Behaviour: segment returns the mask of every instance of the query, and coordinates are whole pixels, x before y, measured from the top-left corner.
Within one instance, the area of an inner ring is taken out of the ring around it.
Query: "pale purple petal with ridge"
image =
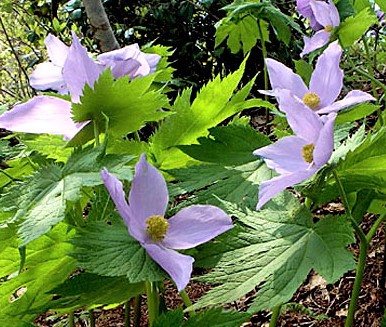
[[[286,89],[290,90],[295,95],[302,98],[308,90],[305,84],[299,75],[295,74],[292,70],[281,63],[273,59],[266,59],[265,61],[266,63],[270,80],[271,86],[274,91],[277,89]]]
[[[322,26],[317,22],[314,14],[311,8],[310,4],[310,0],[297,0],[297,9],[300,14],[305,17],[310,19],[310,22],[311,28],[315,31],[319,30],[324,27]]]
[[[261,207],[275,196],[288,187],[294,185],[303,181],[307,179],[313,175],[315,171],[313,168],[308,170],[303,170],[296,173],[281,175],[267,181],[261,182],[259,189],[259,200],[255,210],[259,210]]]
[[[158,64],[161,58],[161,56],[157,54],[152,54],[144,53],[145,58],[150,67],[150,73],[154,73],[156,70]]]
[[[309,143],[313,143],[317,140],[319,132],[323,125],[318,115],[297,98],[288,90],[277,90],[277,98],[279,103],[279,107],[286,115],[288,123],[296,135],[304,139]]]
[[[344,74],[342,69],[339,66],[342,53],[342,50],[337,41],[331,43],[319,58],[314,71],[311,77],[310,84],[310,91],[315,93],[319,96],[321,101],[319,108],[322,108],[329,105],[334,102],[340,93],[343,85],[343,78]]]
[[[127,202],[122,182],[117,179],[113,174],[109,173],[105,167],[101,172],[101,178],[111,197],[117,208],[119,213],[124,220],[128,228],[130,235],[136,239],[140,242],[143,242],[146,238],[146,231],[145,233],[146,226],[144,222],[140,220],[136,219],[137,217],[133,215],[132,211]]]
[[[63,43],[63,42],[53,35],[49,34],[45,39],[44,41],[46,45],[48,53],[49,58],[55,66],[63,67],[67,57],[69,53],[69,47]]]
[[[328,3],[327,3],[323,1],[314,0],[310,0],[310,5],[317,22],[324,27],[330,25],[333,27],[338,26],[340,23],[339,14],[332,0]]]
[[[189,282],[193,268],[194,258],[186,255],[181,254],[173,250],[165,248],[159,244],[151,243],[143,243],[142,245],[146,250],[150,257],[162,267],[169,275],[175,283],[179,292],[185,288]]]
[[[64,135],[68,138],[73,137],[80,129],[71,118],[71,102],[56,97],[46,96],[36,96],[25,103],[14,106],[14,108],[6,112],[0,116],[0,127],[12,131],[16,132],[35,133],[40,134],[44,133],[53,134]]]
[[[73,39],[72,44],[67,58],[63,68],[63,76],[66,83],[68,87],[73,102],[79,102],[80,97],[83,93],[83,89],[86,83],[91,87],[93,87],[94,83],[99,77],[102,70],[100,65],[93,61],[88,55],[86,48],[81,45],[79,40],[74,32],[72,33]]]
[[[221,209],[210,205],[194,205],[181,210],[172,217],[168,219],[170,225],[164,240],[162,242],[167,248],[176,249],[189,249],[206,242],[219,235],[225,232],[233,227],[231,218]]]
[[[328,162],[330,158],[333,151],[334,145],[334,122],[336,117],[336,113],[330,113],[327,117],[326,121],[323,127],[320,132],[319,138],[315,144],[313,155],[313,161],[316,169],[318,169]]]
[[[343,99],[335,102],[328,106],[324,107],[317,111],[318,114],[326,114],[332,112],[336,112],[347,107],[360,103],[367,101],[375,101],[376,99],[369,94],[359,90],[353,90],[348,93]]]
[[[161,173],[157,169],[147,162],[145,154],[142,154],[135,168],[135,174],[133,179],[129,196],[129,205],[136,220],[144,224],[146,219],[154,215],[164,216],[165,214],[169,198],[168,192],[165,180]]]
[[[280,139],[276,142],[272,144],[258,149],[253,152],[253,154],[259,156],[263,157],[267,165],[270,169],[274,169],[277,173],[282,174],[290,173],[305,169],[310,165],[302,159],[302,149],[304,145],[309,143],[303,139],[299,137],[293,136],[289,136]]]
[[[304,47],[301,53],[300,52],[300,57],[302,57],[307,54],[322,47],[328,43],[330,38],[331,34],[330,32],[325,32],[324,30],[320,30],[314,34],[311,38],[305,37],[303,37],[304,45]]]
[[[30,76],[29,80],[32,87],[37,90],[47,90],[51,89],[57,91],[61,94],[68,94],[68,89],[62,75],[62,67],[57,66],[50,62],[43,62],[45,63],[38,64],[35,69]]]

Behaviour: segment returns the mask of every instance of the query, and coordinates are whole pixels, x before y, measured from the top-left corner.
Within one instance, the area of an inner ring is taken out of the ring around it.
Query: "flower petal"
[[[150,68],[150,73],[154,73],[156,71],[157,67],[158,64],[161,58],[161,56],[157,54],[152,54],[144,53],[145,58]]]
[[[258,210],[266,203],[275,196],[288,187],[294,185],[303,181],[309,178],[315,173],[315,169],[309,169],[307,170],[303,170],[296,173],[280,175],[270,180],[262,182],[259,189],[259,200],[255,210]]]
[[[336,113],[331,113],[325,118],[327,118],[322,129],[321,129],[319,137],[315,145],[313,156],[313,161],[315,165],[315,169],[318,169],[328,162],[332,154],[334,146],[334,122],[336,117]]]
[[[36,96],[25,103],[17,105],[11,110],[6,112],[0,116],[0,127],[12,131],[16,132],[35,133],[39,134],[43,133],[64,135],[68,138],[72,137],[80,130],[79,126],[75,124],[70,115],[71,109],[71,102],[56,97],[46,96]]]
[[[322,108],[333,103],[340,93],[343,85],[343,78],[344,74],[342,69],[340,69],[339,65],[342,53],[342,50],[337,41],[331,43],[319,58],[318,60],[310,81],[310,91],[315,93],[319,96],[321,101],[319,108]]]
[[[142,243],[146,238],[145,230],[146,228],[144,221],[137,220],[135,216],[133,216],[131,209],[128,204],[125,198],[125,194],[123,189],[123,185],[113,174],[109,173],[105,167],[101,172],[101,178],[111,197],[117,208],[119,213],[126,223],[127,224],[130,235]]]
[[[299,75],[295,74],[292,70],[281,63],[275,60],[271,59],[266,59],[266,65],[268,70],[271,86],[274,91],[277,89],[289,89],[292,93],[300,98],[303,98],[304,94],[308,92],[308,90],[305,84]]]
[[[305,44],[303,49],[301,53],[300,52],[300,57],[302,57],[307,54],[326,45],[329,41],[331,33],[329,32],[325,32],[324,30],[320,30],[314,34],[311,38],[305,37],[303,37],[304,44]]]
[[[231,218],[222,210],[214,206],[208,205],[195,205],[183,209],[172,217],[168,219],[169,224],[169,228],[164,240],[162,242],[167,248],[178,249],[189,249],[206,242],[219,235],[225,232],[233,227]]]
[[[309,143],[313,143],[317,140],[319,133],[323,125],[318,114],[317,114],[309,108],[306,105],[287,90],[278,90],[277,95],[280,110],[286,113],[286,117],[289,124],[292,129],[297,136],[302,138]]]
[[[309,165],[302,157],[302,147],[308,143],[304,139],[294,136],[289,136],[280,139],[276,142],[272,144],[258,149],[253,152],[253,154],[263,157],[267,165],[270,169],[274,169],[277,173],[282,174],[290,173],[306,169]]]
[[[93,87],[94,83],[98,78],[101,72],[101,67],[88,56],[86,48],[81,45],[79,40],[74,32],[72,32],[73,39],[71,47],[63,68],[63,76],[66,83],[70,92],[71,96],[73,102],[79,102],[80,97],[83,93],[83,89],[86,83],[91,87]]]
[[[317,111],[318,114],[326,114],[332,112],[336,112],[342,109],[362,102],[369,101],[375,101],[376,99],[369,94],[359,90],[353,90],[348,93],[343,99],[335,102],[328,106],[324,107]]]
[[[164,247],[158,244],[150,243],[144,243],[142,245],[153,260],[159,264],[170,276],[175,283],[179,292],[185,288],[189,282],[191,275],[193,267],[194,258],[186,255],[181,254],[173,250]]]
[[[169,199],[168,192],[165,180],[161,173],[154,167],[147,162],[145,154],[142,154],[135,168],[135,173],[129,195],[129,205],[136,220],[142,224],[144,224],[145,220],[151,216],[156,215],[164,216]]]
[[[30,76],[30,84],[34,89],[39,90],[47,90],[51,89],[57,91],[61,94],[67,94],[68,90],[65,82],[62,75],[62,67],[57,66],[50,62],[43,62],[45,63],[38,64],[35,69]]]
[[[48,53],[49,58],[55,66],[63,67],[67,57],[69,53],[69,47],[63,43],[60,39],[51,34],[49,34],[45,39],[44,41],[46,45]]]
[[[338,26],[340,23],[339,13],[335,5],[334,4],[333,0],[329,0],[329,4],[324,1],[315,0],[311,0],[310,5],[315,16],[317,22],[324,27],[325,27],[330,24],[333,28],[334,27]]]
[[[311,27],[314,31],[320,30],[319,29],[323,28],[316,20],[315,16],[313,12],[310,4],[310,0],[297,0],[297,9],[300,14],[305,17],[310,19],[310,23]]]

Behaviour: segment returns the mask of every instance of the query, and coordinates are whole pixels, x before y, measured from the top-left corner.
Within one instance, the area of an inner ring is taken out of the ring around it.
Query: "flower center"
[[[304,94],[303,100],[304,104],[306,104],[309,108],[314,109],[318,107],[320,103],[320,99],[318,95],[312,92],[311,92]]]
[[[150,216],[145,222],[147,226],[146,231],[152,240],[156,242],[159,242],[163,240],[166,234],[169,227],[169,224],[167,220],[163,217],[158,215],[153,215],[155,216]]]
[[[330,25],[326,25],[324,29],[325,32],[331,32],[333,30],[333,26],[329,24]]]
[[[302,156],[304,160],[308,163],[311,163],[313,160],[314,144],[308,144],[304,146],[303,145],[302,152]]]

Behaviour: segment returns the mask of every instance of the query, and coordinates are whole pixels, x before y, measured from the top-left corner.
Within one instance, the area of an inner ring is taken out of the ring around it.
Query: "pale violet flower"
[[[112,69],[113,76],[117,78],[128,74],[133,77],[146,75],[156,70],[160,55],[142,53],[137,45],[128,46],[124,48],[99,55],[99,62],[90,58],[86,48],[82,46],[76,34],[72,31],[72,43],[69,48],[57,38],[51,35],[45,39],[50,61],[45,63],[39,64],[31,76],[31,85],[38,90],[52,89],[57,91],[61,94],[70,94],[72,102],[52,96],[41,95],[33,98],[25,103],[16,106],[11,110],[0,116],[0,127],[14,132],[37,133],[45,133],[63,135],[66,140],[73,138],[87,123],[75,123],[71,116],[71,103],[78,103],[83,92],[83,87],[87,84],[92,87],[102,72],[108,68]]]
[[[340,20],[339,13],[333,1],[334,0],[329,0],[328,2],[317,0],[310,0],[308,1],[302,1],[301,11],[299,10],[300,13],[304,12],[307,16],[304,17],[310,17],[311,25],[317,31],[311,38],[307,37],[304,37],[304,42],[305,44],[303,50],[300,55],[301,57],[313,51],[322,47],[328,43],[330,39],[331,33],[335,27],[339,26]],[[299,7],[299,0],[298,5]]]
[[[276,195],[288,187],[299,183],[313,176],[321,167],[327,163],[333,151],[334,131],[333,127],[336,113],[331,113],[325,116],[320,117],[292,95],[289,90],[283,90],[281,96],[283,101],[287,101],[289,109],[286,114],[287,120],[295,135],[282,138],[275,143],[255,150],[253,154],[262,157],[269,168],[274,170],[280,175],[267,181],[261,183],[259,189],[259,199],[256,209],[259,210],[262,206]]]
[[[310,80],[308,88],[300,76],[296,74],[289,68],[277,61],[272,59],[266,59],[266,65],[268,70],[272,91],[260,91],[263,93],[276,96],[281,111],[286,112],[291,109],[289,103],[281,99],[281,94],[283,90],[289,90],[293,95],[318,114],[326,114],[332,112],[336,112],[342,109],[362,102],[375,100],[372,96],[359,90],[350,91],[343,99],[336,101],[343,87],[343,71],[339,66],[342,50],[336,40],[328,46],[328,47],[318,59]]]
[[[306,18],[310,19],[310,23],[311,27],[314,31],[317,31],[323,28],[317,21],[310,4],[311,0],[298,0],[296,1],[297,5],[297,9],[300,14]]]
[[[120,214],[127,225],[129,234],[139,242],[153,260],[159,264],[170,276],[176,284],[178,291],[183,290],[189,282],[192,271],[192,266],[194,259],[190,256],[177,253],[176,249],[189,249],[208,241],[233,227],[231,219],[223,210],[211,205],[194,205],[183,209],[173,216],[167,219],[164,217],[169,199],[168,192],[165,180],[160,172],[146,161],[146,157],[143,153],[135,168],[135,172],[127,202],[122,183],[105,169],[102,170],[101,175],[103,181]]]
[[[154,72],[161,57],[156,54],[147,54],[142,52],[137,44],[133,44],[123,48],[103,53],[97,56],[98,61],[95,61],[98,65],[100,72],[111,67],[112,75],[116,78],[129,75],[132,79],[138,76],[144,76]],[[50,61],[39,64],[30,76],[30,85],[37,90],[46,90],[51,89],[57,91],[61,94],[67,94],[69,91],[64,76],[64,68],[66,60],[69,58],[70,48],[53,35],[49,34],[45,39],[45,43],[47,47],[48,55]],[[80,42],[73,31],[73,41]]]
[[[14,106],[14,108],[4,113],[0,117],[0,127],[15,132],[38,133],[43,133],[63,135],[65,139],[70,139],[77,134],[80,130],[87,122],[81,123],[75,123],[71,117],[71,102],[57,97],[51,96],[42,95],[34,97],[25,103]],[[99,76],[101,72],[99,65],[88,56],[86,48],[82,46],[73,32],[73,41],[71,46],[68,51],[62,70],[62,76],[67,89],[70,93],[72,102],[79,102],[85,83],[92,87]]]

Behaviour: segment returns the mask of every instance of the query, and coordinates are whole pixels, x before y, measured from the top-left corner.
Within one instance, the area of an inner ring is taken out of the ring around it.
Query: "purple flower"
[[[176,284],[178,291],[183,290],[188,283],[192,272],[192,265],[194,261],[192,257],[178,253],[174,249],[189,249],[208,241],[233,227],[231,219],[225,212],[215,206],[207,205],[195,205],[185,208],[169,219],[164,218],[169,198],[165,180],[159,171],[146,161],[146,157],[143,153],[135,168],[135,173],[127,202],[122,184],[119,180],[104,168],[101,173],[102,179],[120,213],[128,227],[129,234],[139,242],[153,260],[159,264],[170,276]]]
[[[331,0],[328,2],[316,0],[301,1],[298,0],[298,9],[300,1],[300,9],[299,12],[310,18],[311,26],[314,30],[319,30],[310,38],[304,36],[304,41],[305,45],[303,50],[300,55],[301,57],[317,49],[322,47],[328,43],[330,39],[331,33],[334,28],[340,24],[340,20],[339,13],[333,1]]]
[[[300,14],[306,18],[310,19],[310,23],[311,27],[314,31],[317,31],[323,28],[317,21],[312,9],[310,3],[311,0],[297,0],[297,9]]]
[[[64,69],[67,59],[76,64],[76,60],[70,60],[75,58],[71,52],[71,47],[67,46],[55,36],[49,34],[45,40],[50,61],[39,64],[30,76],[30,83],[32,87],[38,90],[45,90],[50,89],[55,90],[62,94],[72,93],[67,86],[68,81],[73,79],[73,76],[64,77],[65,71]],[[112,75],[116,78],[128,75],[132,78],[139,76],[144,76],[154,72],[161,57],[156,54],[147,54],[142,52],[137,44],[133,44],[120,49],[100,54],[97,58],[96,67],[98,67],[99,73],[108,68],[111,68]],[[78,38],[73,31],[73,45],[75,42],[77,47],[81,46]],[[70,74],[74,72],[70,70]]]
[[[50,61],[38,65],[36,69],[32,74],[30,80],[31,86],[39,90],[53,89],[62,94],[70,94],[72,102],[78,103],[83,92],[85,83],[92,87],[103,71],[109,67],[112,69],[113,76],[117,78],[128,74],[132,77],[147,75],[155,70],[160,59],[160,55],[145,54],[140,51],[138,45],[134,45],[102,54],[98,57],[100,62],[95,61],[89,57],[86,48],[82,46],[74,31],[72,37],[72,45],[68,47],[53,35],[49,35],[45,40],[47,47]],[[16,106],[11,110],[0,116],[0,127],[14,132],[41,133],[64,135],[64,139],[68,140],[74,137],[87,123],[75,123],[71,117],[71,102],[56,97],[42,95],[33,98],[25,103]]]
[[[282,138],[275,143],[256,150],[252,154],[263,157],[265,162],[269,168],[274,170],[280,175],[269,180],[261,183],[259,190],[259,200],[256,209],[260,209],[263,205],[276,195],[288,187],[304,181],[314,175],[323,165],[327,163],[332,154],[334,137],[333,128],[336,113],[331,113],[326,116],[320,117],[292,95],[289,90],[283,90],[281,96],[283,101],[288,102],[288,110],[286,115],[289,124],[296,135]]]
[[[272,91],[260,91],[263,93],[276,96],[279,103],[279,108],[286,113],[291,109],[289,103],[283,100],[281,94],[283,90],[289,90],[293,95],[318,114],[326,114],[331,112],[335,112],[352,105],[367,101],[375,100],[372,96],[364,92],[358,90],[350,91],[342,100],[336,101],[340,93],[343,86],[343,71],[339,66],[342,50],[337,41],[330,44],[330,45],[318,59],[308,88],[300,76],[296,74],[289,68],[277,61],[272,59],[266,59],[266,63],[268,70]]]

